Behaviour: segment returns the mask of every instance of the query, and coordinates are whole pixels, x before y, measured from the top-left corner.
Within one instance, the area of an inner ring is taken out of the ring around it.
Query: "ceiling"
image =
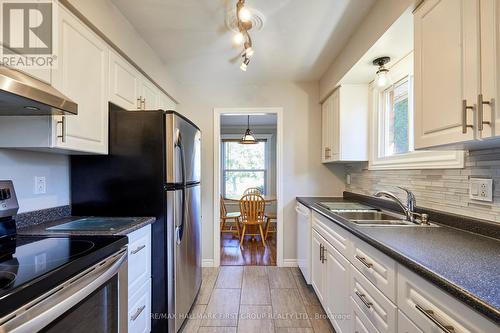
[[[265,15],[265,23],[262,31],[250,31],[254,44],[255,53],[247,72],[242,72],[239,68],[240,63],[239,50],[232,45],[232,33],[225,27],[225,19],[227,11],[234,11],[236,0],[141,0],[139,5],[138,0],[112,0],[114,3],[161,58],[177,81],[186,84],[217,81],[251,83],[270,81],[309,81],[319,79],[345,44],[352,33],[376,0],[247,0],[247,5],[258,10]]]
[[[277,125],[277,118],[276,114],[263,114],[261,115],[256,115],[250,116],[250,127],[259,126],[271,127]],[[247,125],[247,115],[222,115],[221,118],[221,126],[224,127],[241,127],[239,126],[246,127]]]
[[[385,56],[389,56],[392,60],[385,66],[389,68],[411,52],[413,49],[413,14],[409,9],[395,22],[391,26],[363,56],[342,79],[340,83],[349,83],[356,84],[369,83],[374,80],[377,67],[372,64],[373,60],[379,57]]]

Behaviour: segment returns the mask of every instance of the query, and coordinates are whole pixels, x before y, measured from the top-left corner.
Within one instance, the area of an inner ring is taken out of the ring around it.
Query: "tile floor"
[[[266,333],[270,332],[283,333],[323,333],[334,332],[312,288],[306,284],[299,270],[295,268],[283,268],[268,266],[223,266],[219,268],[203,268],[203,283],[189,319],[184,326],[183,333],[237,333]]]

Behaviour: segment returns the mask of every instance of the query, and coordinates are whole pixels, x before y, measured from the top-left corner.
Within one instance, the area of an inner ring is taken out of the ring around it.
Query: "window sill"
[[[465,164],[464,159],[465,153],[462,151],[416,151],[410,153],[383,158],[373,158],[369,161],[368,170],[381,170],[426,169],[459,169],[464,168]]]

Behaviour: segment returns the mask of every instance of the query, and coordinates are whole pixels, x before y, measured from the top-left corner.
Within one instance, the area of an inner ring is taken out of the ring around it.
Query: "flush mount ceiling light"
[[[373,61],[373,65],[378,66],[378,69],[376,73],[375,83],[378,88],[382,89],[386,87],[390,84],[390,81],[389,70],[384,66],[391,61],[390,57],[381,57],[379,58],[378,58]]]
[[[245,6],[245,0],[239,0],[236,4],[236,12],[226,18],[226,24],[228,28],[234,31],[233,41],[235,45],[244,47],[241,54],[242,59],[242,63],[240,67],[241,71],[246,71],[250,61],[250,59],[255,53],[252,47],[252,40],[248,31],[254,28],[261,29],[264,22],[261,13],[253,9],[250,9]]]
[[[257,144],[258,142],[250,129],[250,117],[248,114],[247,119],[247,128],[241,140],[240,139],[240,144]]]

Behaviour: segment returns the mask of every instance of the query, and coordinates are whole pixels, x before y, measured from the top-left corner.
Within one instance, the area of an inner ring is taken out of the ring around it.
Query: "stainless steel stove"
[[[119,332],[126,331],[127,321],[127,287],[126,283],[127,267],[127,238],[111,236],[45,237],[17,235],[15,221],[18,205],[12,181],[0,181],[0,332]]]

